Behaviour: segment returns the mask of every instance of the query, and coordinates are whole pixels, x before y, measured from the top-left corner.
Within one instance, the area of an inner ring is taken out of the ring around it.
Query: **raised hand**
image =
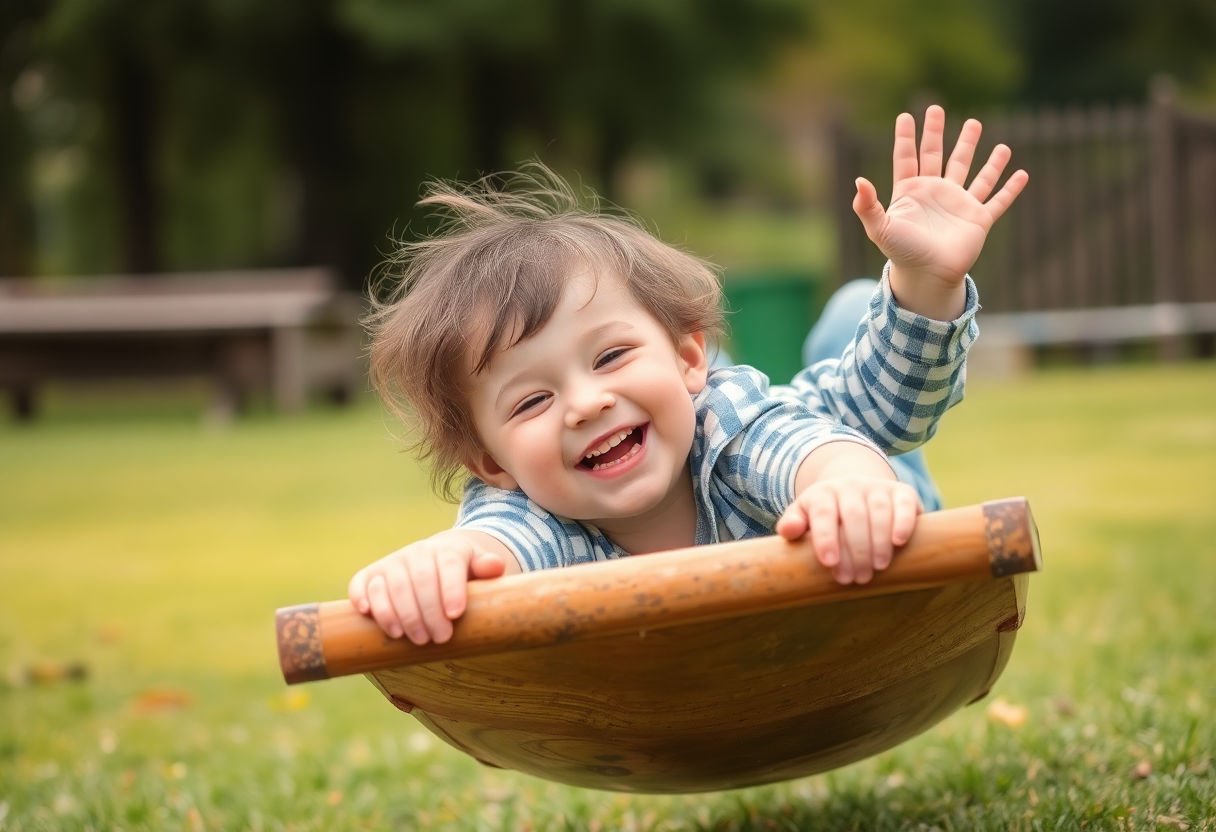
[[[897,300],[906,308],[937,318],[952,318],[961,311],[963,279],[980,254],[989,231],[1021,193],[1029,178],[1025,170],[1015,170],[998,191],[997,185],[1012,155],[1005,144],[998,144],[969,186],[967,182],[983,126],[976,119],[967,119],[943,172],[945,112],[939,105],[928,107],[918,155],[915,118],[906,112],[896,119],[893,155],[893,188],[889,207],[884,210],[872,182],[858,177],[853,206],[869,237],[892,263],[891,281]]]

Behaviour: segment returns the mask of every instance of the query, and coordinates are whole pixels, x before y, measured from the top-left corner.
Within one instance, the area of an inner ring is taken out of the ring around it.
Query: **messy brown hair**
[[[686,334],[702,331],[711,340],[722,332],[721,290],[717,274],[706,262],[658,240],[629,217],[603,210],[594,194],[577,192],[545,166],[535,165],[521,173],[487,177],[465,186],[442,182],[431,182],[418,205],[432,208],[440,223],[438,232],[427,238],[402,244],[380,272],[366,324],[370,337],[370,373],[372,385],[391,411],[413,429],[413,449],[431,464],[435,490],[452,500],[464,464],[479,447],[466,399],[466,375],[483,370],[496,352],[536,333],[550,318],[561,297],[565,281],[583,267],[620,276],[636,301],[653,315],[674,341]]]

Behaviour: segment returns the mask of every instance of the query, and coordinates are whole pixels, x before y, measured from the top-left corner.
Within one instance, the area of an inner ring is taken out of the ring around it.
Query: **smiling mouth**
[[[580,461],[577,466],[587,470],[600,471],[623,464],[641,452],[645,426],[637,426],[609,437]]]

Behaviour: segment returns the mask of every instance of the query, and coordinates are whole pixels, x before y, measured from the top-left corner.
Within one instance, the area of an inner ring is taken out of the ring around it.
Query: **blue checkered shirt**
[[[974,319],[979,304],[975,286],[968,277],[966,311],[952,323],[935,321],[897,307],[885,277],[871,300],[869,315],[859,325],[853,341],[840,359],[824,360],[802,370],[788,385],[771,385],[763,373],[745,365],[711,371],[705,389],[694,398],[697,423],[689,460],[698,514],[697,545],[768,535],[793,497],[798,466],[814,449],[829,442],[851,440],[890,454],[908,451],[929,439],[945,411],[962,399],[966,351],[979,332]],[[525,571],[619,558],[629,555],[592,524],[555,516],[529,499],[523,492],[498,489],[474,478],[466,485],[456,527],[489,533],[510,548]]]

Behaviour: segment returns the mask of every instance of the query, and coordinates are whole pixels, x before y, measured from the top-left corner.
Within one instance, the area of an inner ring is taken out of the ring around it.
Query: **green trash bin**
[[[735,363],[752,365],[768,375],[772,383],[787,383],[803,366],[801,356],[803,341],[822,308],[822,279],[807,270],[771,269],[741,270],[727,274],[724,286],[728,308],[729,335],[727,347]]]

